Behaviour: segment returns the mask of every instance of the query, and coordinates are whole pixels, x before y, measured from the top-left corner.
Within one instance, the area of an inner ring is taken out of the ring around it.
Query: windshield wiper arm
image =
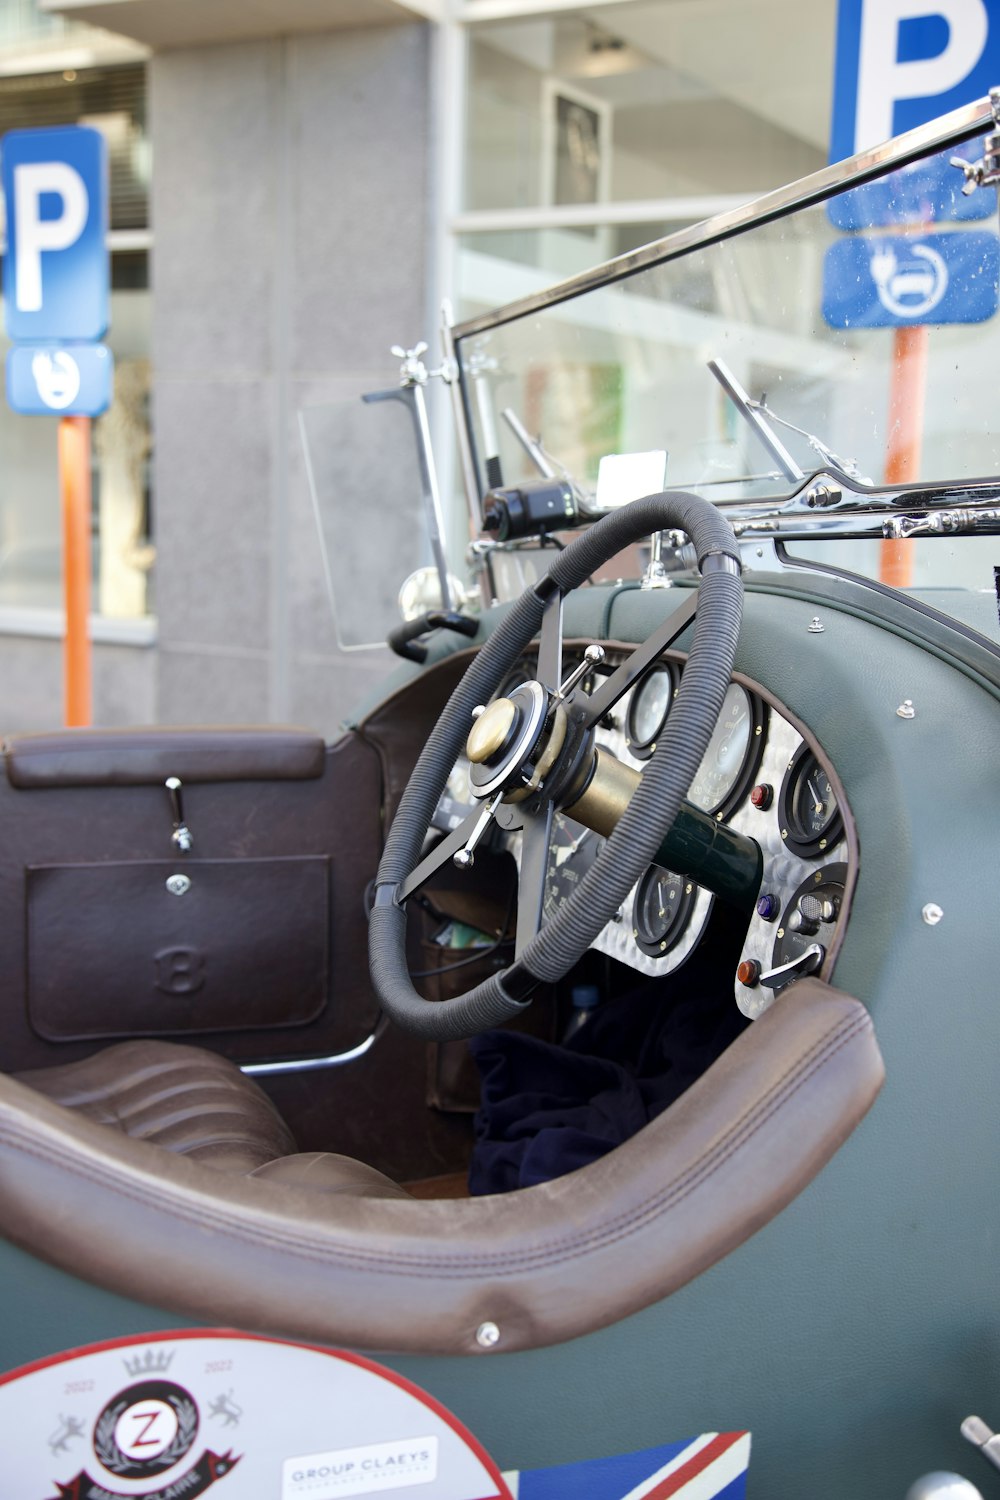
[[[805,474],[768,423],[760,410],[760,404],[753,401],[724,362],[718,359],[710,359],[707,363],[709,369],[780,468],[783,475],[789,480],[798,482],[805,479]]]

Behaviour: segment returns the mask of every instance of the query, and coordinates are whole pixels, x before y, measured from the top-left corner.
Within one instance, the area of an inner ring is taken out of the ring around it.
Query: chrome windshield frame
[[[848,186],[858,186],[886,171],[899,168],[920,157],[955,146],[995,126],[991,100],[986,97],[927,124],[750,201],[740,207],[671,234],[555,284],[546,289],[454,325],[450,331],[454,347],[462,341],[621,280],[643,270],[822,201]]]

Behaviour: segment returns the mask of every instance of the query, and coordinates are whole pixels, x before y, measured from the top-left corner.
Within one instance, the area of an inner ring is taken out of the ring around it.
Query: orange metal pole
[[[60,418],[58,432],[58,451],[63,530],[63,561],[65,616],[64,657],[64,690],[65,722],[67,726],[88,726],[92,716],[92,670],[88,622],[91,590],[91,520],[92,506],[90,457],[91,423],[88,417],[73,416]]]
[[[885,470],[885,483],[893,485],[915,481],[919,478],[923,434],[929,345],[929,331],[927,325],[898,327],[894,334],[892,378],[890,392],[888,443]],[[898,587],[909,586],[913,577],[913,542],[908,540],[886,540],[881,543],[880,562],[880,577],[883,582]]]

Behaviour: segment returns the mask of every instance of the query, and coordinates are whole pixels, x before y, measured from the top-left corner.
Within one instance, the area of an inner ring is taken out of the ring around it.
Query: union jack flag
[[[658,1447],[616,1457],[570,1464],[553,1468],[506,1473],[504,1477],[517,1500],[745,1500],[747,1472],[750,1454],[749,1432],[707,1433],[693,1440]]]

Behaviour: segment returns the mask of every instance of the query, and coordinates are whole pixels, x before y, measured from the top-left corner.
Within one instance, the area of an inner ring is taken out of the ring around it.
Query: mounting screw
[[[168,876],[165,882],[166,888],[168,892],[176,896],[181,896],[187,893],[191,887],[191,879],[185,874],[178,873]]]
[[[479,1325],[475,1335],[477,1344],[484,1349],[494,1348],[500,1342],[500,1331],[498,1325],[491,1321],[486,1321]]]
[[[941,920],[944,914],[942,908],[935,903],[926,903],[922,909],[921,915],[924,923],[930,926],[937,925]]]
[[[808,632],[813,634],[824,633],[825,627],[818,616],[814,616],[811,620],[807,628]]]
[[[912,700],[906,699],[897,707],[896,712],[897,716],[905,720],[910,720],[914,718],[916,713]]]

